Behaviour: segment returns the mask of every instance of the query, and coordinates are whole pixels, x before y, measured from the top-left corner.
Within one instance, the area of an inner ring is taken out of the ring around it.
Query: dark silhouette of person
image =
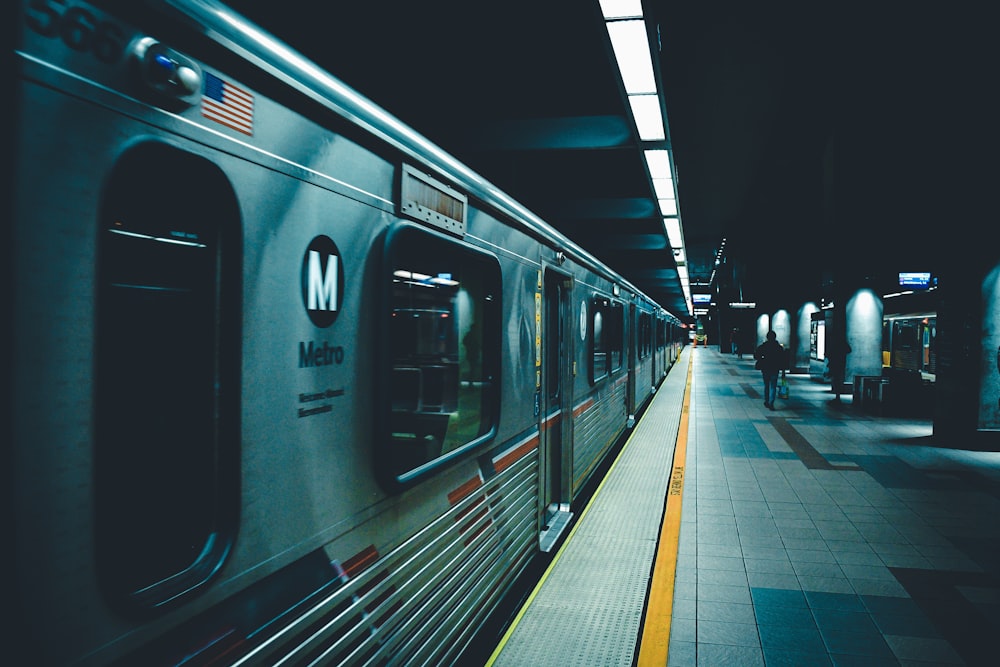
[[[834,401],[839,402],[845,380],[846,360],[846,356],[852,351],[850,346],[844,338],[833,338],[827,348],[826,353],[831,382],[831,390],[834,394]]]
[[[761,371],[764,385],[764,405],[771,410],[775,410],[774,403],[776,397],[779,374],[786,364],[787,357],[784,347],[777,341],[775,331],[767,331],[765,342],[758,346],[755,351],[756,367]]]

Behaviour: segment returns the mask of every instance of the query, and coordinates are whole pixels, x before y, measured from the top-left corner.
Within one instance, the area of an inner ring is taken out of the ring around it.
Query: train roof
[[[156,17],[169,17],[235,54],[251,65],[316,103],[344,118],[391,147],[402,155],[521,227],[529,233],[594,271],[601,273],[631,292],[657,305],[665,316],[679,323],[681,318],[627,278],[571,239],[486,178],[383,108],[262,27],[226,5],[214,0],[143,0],[140,8]],[[99,0],[97,4],[119,6],[119,0]],[[128,13],[134,13],[136,6],[126,2]]]

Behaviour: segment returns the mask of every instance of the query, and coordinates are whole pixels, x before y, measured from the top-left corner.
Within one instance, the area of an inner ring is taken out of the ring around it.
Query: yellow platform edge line
[[[641,633],[637,667],[663,667],[667,664],[680,528],[691,392],[692,362],[689,366],[676,443],[672,471],[668,488],[665,511],[655,558],[643,627]]]
[[[521,607],[492,654],[485,664],[485,667],[491,667],[497,659],[540,590],[569,544],[578,528],[603,489],[605,483],[630,445],[635,432],[630,435],[585,507],[568,535],[532,591]],[[688,371],[688,385],[690,384],[691,368],[691,362],[689,358]]]

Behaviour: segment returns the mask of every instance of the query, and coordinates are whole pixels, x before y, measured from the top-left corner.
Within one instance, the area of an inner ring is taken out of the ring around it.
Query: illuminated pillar
[[[798,310],[791,350],[791,359],[790,363],[792,372],[805,373],[810,371],[812,343],[812,315],[820,310],[814,302],[808,302]]]
[[[791,323],[790,316],[787,310],[782,309],[775,312],[771,317],[771,329],[775,332],[777,341],[786,348],[789,348],[791,336]]]
[[[756,340],[754,344],[754,349],[765,341],[767,332],[770,330],[770,316],[767,314],[762,314],[758,316],[756,326]]]
[[[852,386],[854,376],[877,376],[882,374],[882,329],[883,307],[881,298],[868,288],[861,288],[848,301],[845,308],[846,326],[846,337],[851,350],[847,356],[845,370],[845,383]]]

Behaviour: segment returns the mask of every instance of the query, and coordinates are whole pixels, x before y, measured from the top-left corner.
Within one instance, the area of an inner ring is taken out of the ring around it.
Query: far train
[[[882,366],[891,373],[909,373],[925,381],[935,381],[937,369],[937,352],[936,348],[937,326],[936,312],[923,312],[921,313],[886,313],[883,317],[882,350]]]
[[[648,403],[689,338],[681,322],[608,267],[455,159],[230,9],[210,0],[25,0],[18,5],[15,56],[13,212],[8,255],[12,269],[10,493],[14,568],[7,615],[14,641],[5,651],[34,665],[406,665],[454,663],[527,566],[559,542],[585,488]]]

